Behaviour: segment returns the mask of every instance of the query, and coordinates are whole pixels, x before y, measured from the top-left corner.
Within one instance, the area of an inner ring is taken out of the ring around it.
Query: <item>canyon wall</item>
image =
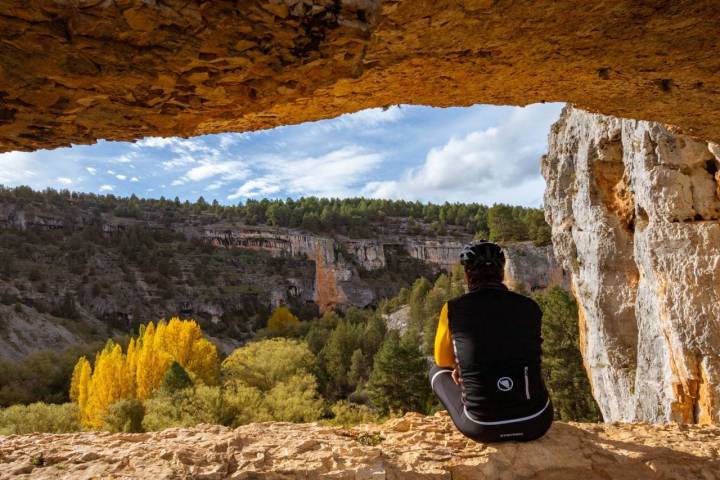
[[[457,261],[459,250],[472,237],[456,230],[445,236],[408,233],[402,221],[386,220],[369,239],[228,221],[210,222],[206,217],[194,215],[168,222],[152,210],[139,217],[120,217],[108,212],[99,216],[89,208],[30,201],[0,201],[0,296],[0,357],[19,358],[36,349],[61,347],[78,339],[78,332],[102,332],[106,328],[131,329],[143,320],[179,315],[199,319],[208,335],[242,342],[264,325],[267,310],[287,303],[307,317],[320,311],[375,306],[383,298],[390,298],[421,276],[432,277],[443,270],[449,271]],[[506,275],[510,287],[528,292],[559,282],[563,275],[548,246],[536,247],[527,241],[505,245],[508,260]],[[128,258],[130,244],[134,252],[151,245],[150,263]],[[222,249],[216,256],[193,240]],[[60,311],[77,318],[65,326]],[[166,260],[163,273],[158,277],[160,257]],[[165,247],[148,239],[165,237]],[[44,327],[48,321],[58,328]],[[73,303],[69,312],[62,306]]]
[[[717,145],[674,133],[668,127],[652,122],[613,118],[567,107],[549,134],[549,153],[542,160],[542,172],[548,184],[545,195],[546,217],[551,226],[554,249],[560,263],[571,274],[571,286],[580,307],[581,348],[594,393],[606,420],[699,423],[720,423],[720,150]]]
[[[375,239],[355,239],[317,235],[290,229],[267,227],[209,226],[202,230],[202,238],[217,247],[230,248],[243,248],[267,251],[276,256],[300,256],[315,261],[315,285],[313,299],[323,311],[332,308],[344,308],[351,305],[363,307],[374,304],[379,300],[373,288],[364,281],[360,272],[378,270],[388,267],[388,251],[398,252],[429,265],[437,271],[442,270],[449,272],[458,261],[458,255],[464,244],[471,240],[470,235],[459,239],[449,238],[401,237],[392,235]],[[566,275],[554,257],[550,246],[536,246],[529,242],[515,242],[504,245],[506,256],[505,280],[510,288],[530,292],[555,284],[568,288]],[[288,298],[278,298],[278,303],[284,303]]]

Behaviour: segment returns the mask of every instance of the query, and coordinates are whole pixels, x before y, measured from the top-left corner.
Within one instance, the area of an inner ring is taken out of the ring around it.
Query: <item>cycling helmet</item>
[[[460,254],[460,261],[466,270],[472,270],[476,268],[489,267],[493,266],[498,267],[504,267],[505,257],[501,247],[494,243],[486,240],[475,240],[464,246]]]

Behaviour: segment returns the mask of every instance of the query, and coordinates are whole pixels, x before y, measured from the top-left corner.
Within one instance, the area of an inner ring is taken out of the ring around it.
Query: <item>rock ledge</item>
[[[414,414],[379,425],[366,425],[351,429],[333,428],[312,424],[265,423],[248,425],[235,429],[208,425],[143,434],[82,433],[21,435],[0,437],[0,478],[72,479],[109,478],[198,478],[209,479],[284,478],[338,478],[359,479],[374,478],[515,479],[522,478],[562,480],[641,479],[651,478],[720,480],[720,427],[634,424],[596,424],[556,423],[545,438],[535,442],[486,445],[470,442],[456,432],[445,413],[430,417]]]

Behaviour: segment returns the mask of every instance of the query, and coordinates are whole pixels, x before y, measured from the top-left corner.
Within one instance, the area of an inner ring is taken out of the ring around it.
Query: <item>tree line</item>
[[[301,229],[317,233],[337,233],[357,237],[370,236],[390,218],[402,219],[409,233],[431,235],[466,234],[498,241],[519,241],[530,240],[541,246],[550,242],[550,229],[545,221],[542,209],[500,204],[489,206],[476,203],[450,203],[438,204],[386,199],[301,197],[297,199],[252,199],[233,205],[221,205],[216,199],[209,203],[201,196],[194,202],[166,198],[152,199],[140,198],[135,195],[124,197],[50,189],[35,191],[25,186],[10,188],[0,186],[0,201],[17,201],[43,203],[63,209],[76,208],[90,210],[98,214],[111,213],[117,216],[144,219],[159,219],[168,224],[181,221],[191,215],[201,216],[204,222],[221,221],[237,221],[252,225],[265,225]]]

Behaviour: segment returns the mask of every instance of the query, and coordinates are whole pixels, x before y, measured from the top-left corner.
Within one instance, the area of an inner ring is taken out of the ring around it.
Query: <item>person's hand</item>
[[[460,385],[462,383],[462,379],[460,378],[459,371],[457,367],[455,367],[452,372],[451,376],[453,381],[456,385]]]

